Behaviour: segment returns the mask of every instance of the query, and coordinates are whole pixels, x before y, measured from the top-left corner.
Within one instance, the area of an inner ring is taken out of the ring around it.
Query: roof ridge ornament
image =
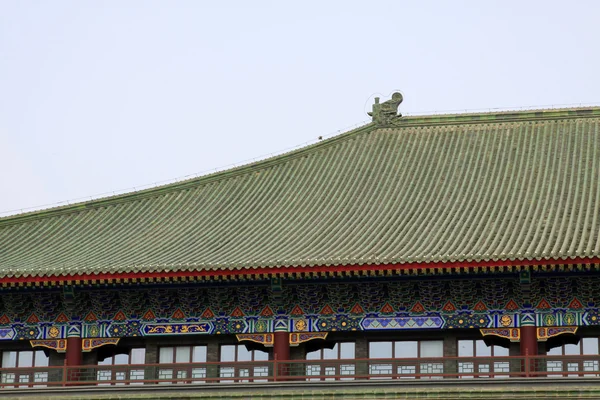
[[[372,117],[373,122],[379,125],[386,125],[390,123],[394,118],[403,116],[398,111],[399,106],[403,99],[403,95],[399,92],[394,92],[391,97],[391,99],[382,103],[379,102],[380,98],[375,96],[375,103],[373,104],[372,111],[367,114]]]

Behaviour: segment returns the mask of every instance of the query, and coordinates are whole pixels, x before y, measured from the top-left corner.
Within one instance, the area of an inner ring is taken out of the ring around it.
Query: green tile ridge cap
[[[396,127],[405,126],[425,125],[430,126],[432,125],[481,123],[490,122],[540,121],[547,120],[555,120],[575,118],[596,117],[600,116],[600,106],[592,106],[590,107],[554,108],[547,109],[515,110],[495,111],[471,113],[457,113],[424,115],[404,116],[394,118],[388,126]]]
[[[358,135],[370,132],[379,128],[373,123],[368,123],[359,127],[332,137],[307,146],[260,160],[228,169],[184,180],[137,191],[124,193],[71,204],[0,217],[0,227],[24,222],[32,220],[72,213],[146,198],[195,187],[253,172],[292,160],[350,139]]]

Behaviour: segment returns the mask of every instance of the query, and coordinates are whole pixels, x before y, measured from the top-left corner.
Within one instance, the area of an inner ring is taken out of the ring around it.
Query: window
[[[44,367],[48,367],[49,363],[48,358],[43,351],[6,351],[2,352],[2,369],[19,368]],[[48,382],[48,370],[44,371],[36,370],[22,371],[12,370],[7,371],[2,371],[0,378],[0,382],[4,384],[11,383],[18,383],[22,384],[33,383],[43,383]],[[36,387],[45,387],[46,385],[30,385]]]
[[[159,368],[158,380],[174,380],[171,382],[176,382],[188,379],[189,381],[204,380],[207,375],[206,365],[193,365],[197,363],[206,363],[207,357],[207,348],[204,344],[196,346],[183,346],[163,347],[159,349],[159,364],[173,364],[167,368]],[[170,381],[160,383],[171,383]],[[184,364],[179,366],[175,364]]]
[[[472,359],[458,362],[458,370],[459,374],[468,374],[472,373],[477,375],[465,375],[461,378],[486,377],[508,377],[510,370],[510,364],[508,360],[500,361],[494,361],[489,359],[493,357],[505,357],[509,356],[509,349],[497,345],[487,346],[483,340],[458,340],[458,356]],[[478,360],[477,357],[486,357],[487,359]]]
[[[344,380],[352,379],[355,374],[355,364],[351,363],[342,363],[337,361],[338,360],[351,359],[355,358],[355,342],[344,342],[340,343],[336,343],[332,349],[327,348],[314,351],[307,353],[306,359],[318,361],[313,364],[306,364],[306,376],[333,376],[330,378],[324,378],[327,380],[339,379]],[[335,362],[327,362],[327,360],[335,360]],[[312,378],[311,380],[318,380],[321,378]],[[349,377],[340,377],[348,374]]]
[[[267,352],[256,350],[248,351],[245,345],[222,345],[220,348],[220,361],[225,364],[220,366],[219,376],[222,378],[235,378],[240,377],[245,378],[250,377],[255,378],[257,377],[266,379],[252,379],[253,382],[266,382],[269,375],[269,369],[268,364],[260,365],[260,361],[268,361],[269,357]],[[249,382],[250,380],[246,379],[237,380],[239,382]],[[233,382],[233,380],[223,380],[220,382]]]
[[[106,381],[112,381],[112,383],[103,383],[106,384],[126,384],[114,381],[140,381],[144,379],[144,368],[138,368],[140,369],[129,367],[133,364],[145,364],[145,348],[135,348],[130,350],[128,354],[119,354],[106,358],[103,360],[98,362],[98,367],[105,366],[107,368],[98,368],[97,373],[97,379],[99,382]]]
[[[599,355],[599,343],[597,337],[581,338],[578,344],[564,344],[558,347],[553,348],[547,352],[547,356],[558,356],[561,358],[554,360],[548,359],[546,367],[548,372],[577,372],[581,371],[589,373],[583,374],[549,374],[550,377],[563,376],[578,376],[582,375],[589,376],[598,376],[599,366],[597,356],[592,359],[586,359],[578,356],[593,355]],[[569,359],[569,356],[577,356],[579,357]],[[596,372],[594,375],[588,372]]]
[[[387,378],[392,377],[406,378],[423,377],[422,375],[429,375],[442,374],[444,370],[443,363],[435,360],[423,360],[427,358],[439,358],[443,357],[443,341],[439,340],[430,340],[426,341],[391,341],[369,342],[369,359],[396,359],[392,362],[371,362],[369,369],[369,375],[382,375]],[[417,362],[420,358],[423,362]]]

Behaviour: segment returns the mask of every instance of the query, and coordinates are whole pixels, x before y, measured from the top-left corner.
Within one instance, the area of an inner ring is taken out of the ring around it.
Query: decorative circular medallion
[[[307,324],[305,320],[304,319],[300,319],[295,322],[295,329],[298,331],[305,331],[307,327]]]
[[[49,336],[53,338],[59,337],[60,331],[57,327],[53,326],[49,329],[48,334]]]
[[[89,327],[89,333],[91,337],[98,337],[99,335],[99,330],[98,326],[94,325],[93,325]]]
[[[256,332],[265,332],[267,329],[267,325],[264,321],[260,320],[256,322],[255,327]]]
[[[566,325],[575,325],[575,315],[572,313],[566,313],[563,319]]]

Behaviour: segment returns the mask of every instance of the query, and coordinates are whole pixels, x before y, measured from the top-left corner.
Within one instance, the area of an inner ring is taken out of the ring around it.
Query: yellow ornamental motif
[[[575,316],[571,313],[566,313],[564,317],[564,321],[566,324],[567,325],[574,325],[575,323]]]
[[[59,329],[57,327],[53,326],[49,329],[48,334],[49,336],[53,338],[57,338],[60,333]]]
[[[302,331],[306,330],[307,326],[307,324],[305,320],[301,319],[296,321],[295,326],[296,331]]]
[[[98,336],[99,332],[99,328],[96,326],[92,326],[89,328],[89,332],[92,337],[94,337]]]
[[[258,321],[255,326],[256,333],[257,332],[265,332],[267,328],[267,324],[263,321]]]
[[[500,322],[502,326],[507,327],[511,325],[512,323],[512,318],[508,315],[503,315],[501,318]]]

